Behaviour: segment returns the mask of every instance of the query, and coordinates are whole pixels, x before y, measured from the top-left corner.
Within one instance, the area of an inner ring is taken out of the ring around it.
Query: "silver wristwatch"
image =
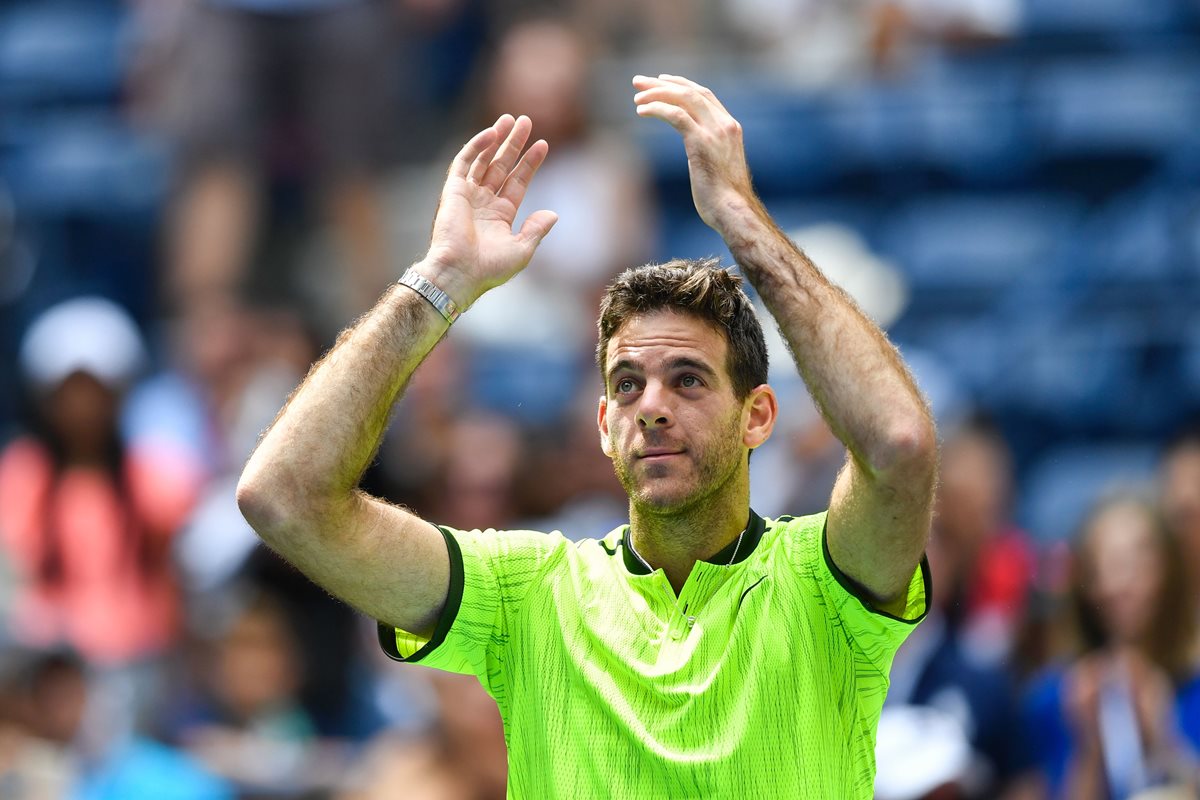
[[[429,302],[450,324],[454,323],[461,313],[461,309],[445,292],[414,269],[410,267],[400,278],[398,282],[414,290]]]

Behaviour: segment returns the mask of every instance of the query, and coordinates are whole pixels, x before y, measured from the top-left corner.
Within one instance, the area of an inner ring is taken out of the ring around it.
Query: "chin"
[[[631,494],[635,504],[649,511],[661,513],[667,513],[683,510],[693,505],[703,494],[695,487],[642,487]]]

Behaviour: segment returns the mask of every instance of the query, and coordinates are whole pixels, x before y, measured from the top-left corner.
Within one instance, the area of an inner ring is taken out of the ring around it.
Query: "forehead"
[[[609,370],[619,361],[627,360],[645,367],[669,357],[684,356],[702,361],[715,369],[725,363],[728,347],[725,336],[712,324],[696,316],[671,310],[661,310],[635,315],[624,323],[610,338],[607,346],[606,363]]]
[[[1156,550],[1153,523],[1145,511],[1136,505],[1121,503],[1104,510],[1092,521],[1085,540],[1085,550],[1093,562],[1120,560],[1130,558],[1137,559]]]

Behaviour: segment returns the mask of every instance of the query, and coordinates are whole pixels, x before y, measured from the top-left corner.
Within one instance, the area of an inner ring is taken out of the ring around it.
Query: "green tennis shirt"
[[[930,578],[925,561],[914,573],[900,618],[870,608],[859,588],[832,563],[824,537],[825,514],[770,520],[751,514],[737,560],[728,565],[735,546],[696,564],[677,597],[661,569],[651,572],[629,551],[627,525],[599,539],[571,542],[561,535],[526,531],[463,531],[442,527],[451,561],[449,599],[429,640],[380,625],[381,644],[392,658],[476,676],[499,706],[509,751],[509,798],[872,798],[875,735],[894,652],[925,612]]]

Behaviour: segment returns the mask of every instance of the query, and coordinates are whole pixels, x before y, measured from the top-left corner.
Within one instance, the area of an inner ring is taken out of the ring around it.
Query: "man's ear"
[[[613,458],[613,453],[610,438],[606,412],[607,410],[607,400],[606,395],[601,395],[599,399],[598,410],[598,419],[597,421],[602,451],[609,458]]]
[[[752,390],[746,401],[743,416],[743,443],[751,449],[755,449],[767,441],[772,432],[778,416],[778,406],[776,394],[768,384],[762,384]]]

